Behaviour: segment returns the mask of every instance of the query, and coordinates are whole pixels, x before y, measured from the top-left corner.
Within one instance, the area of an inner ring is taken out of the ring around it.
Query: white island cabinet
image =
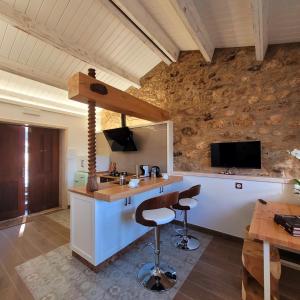
[[[171,176],[170,180],[160,181],[158,179],[154,182],[150,181],[141,185],[141,189],[130,189],[127,187],[112,186],[95,193],[94,196],[78,192],[74,189],[70,189],[71,221],[71,250],[93,266],[96,267],[142,236],[152,229],[141,225],[135,222],[135,211],[139,204],[146,200],[159,195],[163,193],[177,190],[182,179],[182,177]],[[108,198],[104,200],[99,199],[104,192],[111,192],[112,198],[111,202]],[[127,198],[116,199],[118,194],[126,194]]]

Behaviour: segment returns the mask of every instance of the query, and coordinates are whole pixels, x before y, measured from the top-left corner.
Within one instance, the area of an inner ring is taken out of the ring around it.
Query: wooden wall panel
[[[22,215],[24,212],[25,207],[24,198],[24,179],[23,175],[24,159],[24,155],[25,147],[24,142],[25,134],[24,127],[15,125],[0,124],[0,220],[12,218]]]
[[[59,130],[53,129],[34,127],[29,128],[29,205],[29,212],[31,213],[59,206]]]

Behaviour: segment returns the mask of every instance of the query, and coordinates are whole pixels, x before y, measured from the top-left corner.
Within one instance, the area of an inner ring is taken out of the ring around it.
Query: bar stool
[[[145,201],[138,206],[135,214],[136,222],[142,225],[155,228],[155,245],[154,249],[155,259],[155,263],[146,263],[139,271],[137,277],[139,282],[146,288],[150,290],[159,292],[168,290],[176,284],[176,271],[171,267],[164,263],[160,263],[160,226],[169,223],[175,219],[175,212],[170,208],[178,202],[178,192],[171,193],[152,198]]]
[[[191,209],[197,206],[198,202],[197,200],[193,198],[193,197],[197,196],[200,192],[201,185],[196,185],[187,190],[184,191],[179,194],[179,199],[177,204],[173,205],[173,208],[184,211],[183,234],[178,234],[179,238],[178,236],[175,241],[175,246],[183,250],[195,250],[199,248],[200,244],[199,240],[195,237],[191,235],[188,234],[187,221],[187,212]]]

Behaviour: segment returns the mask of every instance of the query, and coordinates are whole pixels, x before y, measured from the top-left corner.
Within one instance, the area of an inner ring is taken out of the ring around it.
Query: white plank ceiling
[[[20,76],[0,70],[0,101],[3,102],[17,105],[23,107],[29,107],[35,110],[45,110],[62,113],[69,114],[76,116],[87,116],[87,105],[79,102],[68,99],[67,91],[65,90],[56,88],[50,85],[45,84]],[[101,110],[97,108],[98,113]]]
[[[8,3],[15,9],[39,24],[43,24],[50,30],[54,30],[67,39],[71,40],[80,41],[80,45],[85,45],[86,49],[92,52],[96,52],[102,59],[121,68],[136,77],[140,77],[159,62],[159,59],[146,47],[102,5],[100,1],[96,0],[87,0],[83,1],[79,0],[21,0],[17,1],[9,0]],[[29,68],[35,68],[50,75],[58,78],[65,83],[71,74],[79,71],[86,72],[89,65],[46,43],[4,22],[0,22],[0,39],[1,43],[0,54],[1,57],[23,65]],[[131,84],[125,80],[108,74],[103,74],[98,70],[98,78],[112,85],[118,86],[122,89],[126,89]],[[139,67],[132,67],[135,65]]]
[[[176,53],[183,50],[200,50],[207,61],[211,60],[214,48],[252,46],[266,48],[267,44],[300,42],[300,0],[146,0],[0,0],[0,68],[1,72],[0,89],[0,100],[11,95],[11,99],[32,97],[32,101],[41,104],[50,105],[72,110],[76,114],[82,109],[81,113],[85,113],[85,107],[72,103],[68,107],[65,89],[69,77],[76,72],[87,72],[88,68],[93,67],[97,70],[97,79],[123,90],[133,85],[138,86],[139,79],[161,61],[170,63],[176,59]],[[168,56],[170,49],[164,49],[165,42],[158,38],[167,36],[173,52],[172,57]],[[264,32],[266,45],[258,45],[257,32]],[[141,8],[130,12],[129,1],[139,2]],[[258,19],[255,12],[263,7],[263,13]],[[150,28],[158,28],[162,29],[159,34]],[[213,51],[204,53],[205,49],[209,49],[208,44]],[[184,14],[179,14],[180,7],[184,9]],[[261,24],[267,24],[267,28],[260,28]],[[264,52],[258,52],[262,60]],[[196,28],[200,29],[196,32],[190,32]],[[203,39],[203,32],[208,36]],[[120,9],[127,15],[125,18]],[[145,35],[139,29],[144,29]],[[52,98],[53,104],[49,104]]]
[[[212,1],[208,0],[204,0],[200,1],[195,1],[200,14],[206,25],[211,38],[216,48],[237,47],[249,46],[254,45],[254,41],[252,25],[252,20],[250,6],[250,2],[246,0],[216,0]]]

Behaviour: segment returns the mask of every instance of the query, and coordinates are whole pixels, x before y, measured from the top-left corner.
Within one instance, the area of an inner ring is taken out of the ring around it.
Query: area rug
[[[16,267],[16,270],[31,292],[35,299],[48,300],[58,300],[70,299],[74,300],[93,299],[98,300],[102,299],[106,300],[117,299],[124,300],[139,299],[144,300],[169,299],[173,299],[177,292],[208,245],[212,238],[205,234],[193,231],[191,233],[199,238],[201,245],[199,249],[187,252],[175,248],[171,242],[171,236],[174,235],[174,225],[162,226],[161,237],[161,261],[166,262],[177,270],[177,283],[173,288],[166,292],[158,294],[145,289],[138,283],[136,278],[137,272],[143,264],[154,260],[153,250],[149,246],[145,246],[147,242],[152,242],[153,236],[142,242],[138,243],[118,259],[97,274],[93,272],[83,264],[71,255],[69,244],[64,245],[54,250],[26,262]]]
[[[70,228],[70,210],[68,209],[64,209],[50,214],[47,214],[46,217],[49,218],[54,221],[65,227]]]

